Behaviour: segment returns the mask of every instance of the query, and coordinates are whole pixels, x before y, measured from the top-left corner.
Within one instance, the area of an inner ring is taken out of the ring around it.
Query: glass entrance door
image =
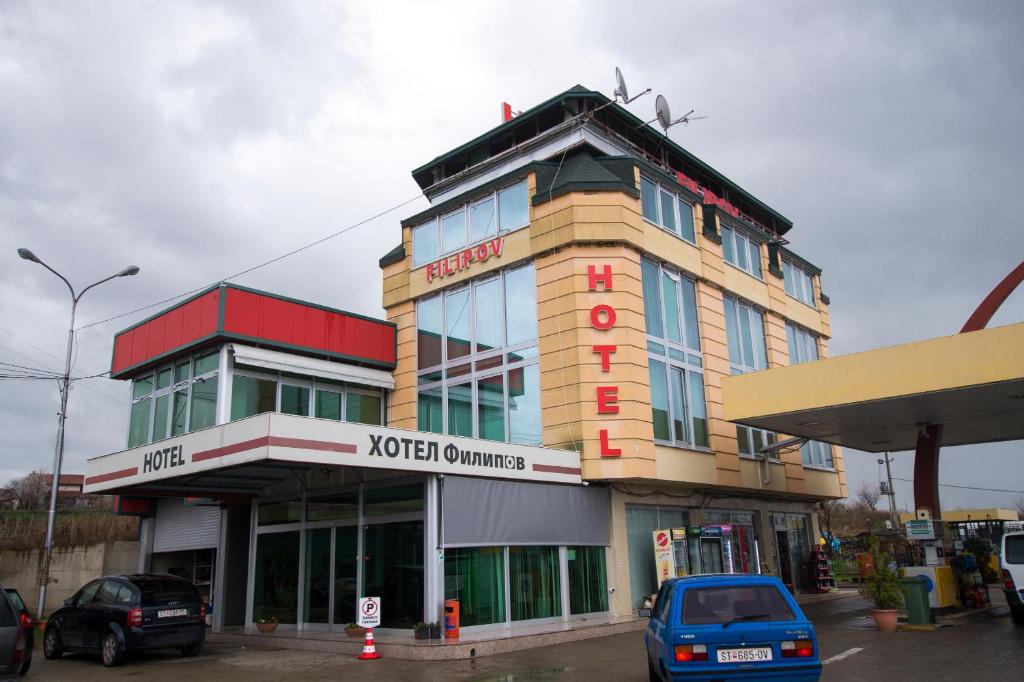
[[[364,526],[364,555],[363,578],[365,596],[381,596],[381,628],[408,628],[423,619],[424,599],[423,543],[424,529],[422,520],[406,522],[377,524]]]
[[[701,560],[703,573],[723,573],[723,566],[722,543],[721,538],[701,538]]]
[[[338,628],[342,628],[349,623],[355,623],[358,598],[358,577],[357,573],[358,563],[358,526],[347,526],[334,528],[335,537],[334,562],[334,591],[333,595],[334,607],[333,624]]]

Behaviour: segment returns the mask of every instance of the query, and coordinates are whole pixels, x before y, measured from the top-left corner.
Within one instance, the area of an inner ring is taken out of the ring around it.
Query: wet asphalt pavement
[[[180,682],[183,678],[251,682],[294,679],[309,682],[344,680],[410,680],[474,682],[572,682],[591,680],[647,681],[647,674],[640,632],[463,661],[431,662],[388,660],[360,661],[349,655],[323,654],[290,650],[259,650],[209,645],[199,657],[185,660],[175,652],[159,652],[130,658],[121,668],[105,669],[97,658],[74,655],[58,661],[46,661],[38,654],[26,680],[80,680],[84,682],[131,679],[149,682]],[[866,602],[855,595],[803,606],[815,625],[825,666],[822,680],[905,680],[1024,679],[1024,627],[1013,626],[1005,607],[951,619],[951,626],[931,632],[909,631],[885,635],[875,631]]]

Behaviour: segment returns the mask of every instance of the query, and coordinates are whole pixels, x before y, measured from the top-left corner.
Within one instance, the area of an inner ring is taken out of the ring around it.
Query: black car
[[[12,607],[16,612],[19,625],[24,641],[24,649],[21,660],[20,669],[20,675],[26,675],[31,665],[34,642],[34,621],[19,593],[14,588],[6,587],[4,589]]]
[[[178,648],[185,657],[196,656],[205,638],[205,607],[195,586],[186,580],[170,575],[145,574],[102,577],[88,583],[51,615],[44,632],[43,651],[46,659],[60,658],[65,651],[99,653],[104,664],[109,667],[119,665],[127,654],[135,651],[164,648]]]

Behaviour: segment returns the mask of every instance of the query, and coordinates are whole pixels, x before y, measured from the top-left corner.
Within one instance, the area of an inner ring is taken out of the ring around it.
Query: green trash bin
[[[908,623],[912,625],[923,625],[930,624],[932,620],[928,594],[928,579],[922,576],[901,577],[901,586],[908,615]]]

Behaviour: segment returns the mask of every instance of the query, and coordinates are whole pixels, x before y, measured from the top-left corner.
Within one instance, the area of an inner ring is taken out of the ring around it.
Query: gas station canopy
[[[725,418],[729,421],[869,452],[914,450],[920,429],[929,424],[943,424],[941,446],[949,446],[1019,439],[1024,439],[1024,322],[726,378],[723,382]]]

